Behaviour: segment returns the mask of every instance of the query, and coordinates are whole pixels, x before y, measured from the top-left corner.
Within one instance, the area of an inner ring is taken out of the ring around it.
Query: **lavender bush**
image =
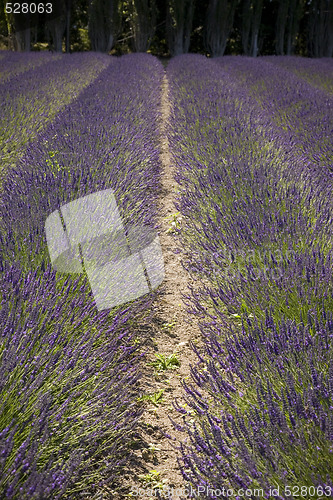
[[[192,425],[188,420],[181,430],[186,430],[190,437],[191,446],[181,445],[183,477],[195,486],[204,485],[216,490],[230,485],[234,488],[262,488],[265,498],[269,498],[269,488],[278,486],[280,493],[277,498],[284,499],[285,486],[313,486],[332,491],[331,469],[333,448],[333,391],[332,338],[333,326],[331,314],[323,322],[314,316],[309,327],[289,320],[276,324],[268,312],[265,323],[249,322],[243,326],[242,333],[214,331],[207,343],[207,358],[203,369],[192,368],[192,376],[195,386],[184,383],[187,407],[175,406],[183,415],[193,416],[193,412],[199,416]],[[205,399],[201,393],[202,388],[210,395],[210,400]]]
[[[320,308],[323,297],[331,304],[331,252],[329,242],[331,205],[329,200],[314,196],[312,187],[299,182],[298,174],[293,180],[285,164],[290,160],[289,153],[262,136],[253,108],[254,104],[247,96],[236,92],[235,83],[216,67],[205,61],[205,71],[210,71],[212,83],[210,89],[197,73],[194,64],[187,63],[187,72],[193,71],[194,85],[206,86],[200,96],[201,108],[189,107],[186,98],[177,98],[176,108],[186,123],[198,120],[198,126],[190,130],[181,127],[177,119],[177,133],[171,139],[174,146],[174,154],[180,166],[177,177],[184,193],[179,202],[179,208],[187,218],[187,230],[183,237],[185,245],[193,247],[191,270],[201,270],[214,284],[214,289],[211,293],[211,306],[219,311],[223,302],[229,313],[235,314],[241,312],[243,304],[250,313],[262,314],[269,305],[293,318],[305,313],[317,303]],[[186,144],[178,146],[180,136],[186,133],[187,137]],[[178,81],[182,83],[189,77],[178,75]],[[221,77],[226,85],[221,88]],[[281,287],[287,293],[282,296]]]
[[[230,65],[221,58],[218,59],[217,64],[221,65],[230,76],[237,77],[252,98],[255,103],[259,104],[260,110],[259,117],[270,121],[276,134],[280,137],[285,147],[290,146],[292,158],[299,160],[305,171],[307,166],[311,171],[322,171],[324,179],[329,169],[329,176],[332,172],[333,154],[331,136],[333,128],[332,108],[333,104],[333,97],[321,88],[315,88],[297,76],[282,67],[277,68],[265,58],[256,60],[252,58],[236,57]]]
[[[0,311],[2,328],[0,353],[1,371],[0,385],[2,408],[0,412],[1,448],[0,496],[11,498],[82,498],[82,494],[93,494],[105,483],[113,480],[126,459],[125,451],[140,414],[136,401],[136,383],[139,376],[140,346],[133,342],[133,329],[136,319],[147,313],[153,296],[147,296],[127,306],[110,311],[97,312],[87,278],[83,276],[62,275],[51,269],[43,226],[47,217],[55,209],[81,196],[111,187],[115,191],[119,208],[124,219],[154,225],[156,215],[152,192],[159,186],[158,140],[156,124],[159,118],[158,107],[163,66],[149,55],[133,55],[112,61],[96,80],[85,89],[77,100],[63,110],[29,145],[16,167],[12,168],[4,183],[0,214],[1,234],[0,292],[2,301]]]
[[[327,108],[328,97],[318,90],[310,99],[310,85],[297,82],[298,93],[295,107],[291,101],[291,81],[298,81],[292,75],[285,84],[286,72],[262,61],[251,62],[244,58],[210,61],[200,56],[189,55],[173,59],[168,66],[173,112],[169,129],[169,138],[178,167],[177,176],[181,192],[177,207],[186,222],[180,234],[188,269],[202,284],[188,299],[189,310],[200,318],[201,329],[206,339],[204,353],[198,353],[202,367],[192,370],[193,385],[184,385],[187,403],[195,417],[194,427],[187,419],[184,428],[190,437],[190,445],[181,445],[183,477],[195,485],[246,487],[259,485],[263,487],[301,484],[331,486],[329,479],[332,445],[332,368],[330,364],[332,329],[332,251],[330,243],[332,204],[328,196],[332,177],[328,167],[330,144],[326,135],[330,125]],[[326,163],[325,169],[314,162],[310,154],[319,137],[324,147],[319,162]],[[285,130],[279,121],[288,111],[289,129]],[[210,395],[206,400],[199,388],[205,389]],[[308,105],[305,113],[300,106],[305,100]],[[225,332],[231,322],[233,326],[230,335]],[[278,101],[278,91],[282,91],[281,107]],[[186,416],[187,409],[178,408]]]
[[[0,490],[2,498],[65,498],[67,490],[80,491],[90,486],[94,491],[101,482],[111,480],[117,472],[121,463],[121,452],[126,446],[126,436],[135,425],[140,413],[134,406],[134,387],[139,374],[135,366],[139,356],[135,354],[136,347],[131,347],[131,336],[125,328],[129,318],[136,310],[132,307],[113,317],[108,314],[96,314],[92,299],[87,300],[79,293],[80,279],[67,279],[67,286],[57,289],[56,273],[48,266],[44,273],[31,272],[24,275],[18,267],[12,266],[11,270],[2,276],[1,285],[2,302],[0,311],[2,323],[1,344],[1,408],[0,412],[1,432],[1,457]]]

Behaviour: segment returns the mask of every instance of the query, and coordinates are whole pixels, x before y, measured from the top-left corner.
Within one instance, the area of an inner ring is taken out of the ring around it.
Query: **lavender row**
[[[201,267],[219,292],[209,294],[212,310],[218,300],[217,310],[223,303],[231,315],[240,312],[244,303],[251,312],[258,314],[272,304],[292,318],[298,311],[298,319],[312,307],[315,297],[319,308],[322,295],[330,301],[331,258],[330,254],[331,202],[323,196],[318,202],[311,187],[299,183],[298,170],[294,174],[290,164],[289,148],[285,150],[275,144],[273,135],[268,143],[267,134],[263,135],[253,100],[222,70],[205,62],[211,74],[211,87],[204,88],[200,107],[188,106],[187,88],[182,99],[178,94],[175,106],[178,114],[172,134],[173,152],[179,167],[178,178],[185,195],[180,201],[180,208],[188,220],[186,236],[189,246],[200,234],[205,236],[202,241],[196,242],[193,256],[197,263],[192,265],[192,269]],[[196,83],[201,88],[207,85],[193,69]],[[187,74],[183,77],[177,74],[179,85],[185,89]],[[323,266],[322,274],[312,272],[319,264]],[[280,288],[286,289],[286,297],[282,302]],[[259,282],[265,283],[261,291],[257,291]],[[198,96],[190,95],[191,102],[196,102]],[[186,132],[186,144],[179,140]],[[188,123],[195,123],[194,128],[184,127]],[[191,59],[187,66],[187,71],[192,70]],[[301,302],[303,311],[298,306]]]
[[[155,198],[159,183],[158,129],[160,93],[164,67],[149,55],[130,55],[114,60],[81,94],[79,98],[59,114],[28,147],[16,168],[11,170],[3,186],[1,212],[1,274],[0,285],[3,299],[0,311],[3,326],[1,355],[2,375],[0,384],[3,403],[1,445],[5,450],[0,483],[0,492],[11,498],[45,498],[45,489],[49,498],[75,498],[77,494],[95,494],[108,482],[112,482],[126,459],[126,447],[140,414],[135,402],[140,358],[133,340],[133,323],[150,307],[152,296],[146,296],[128,306],[109,311],[97,312],[87,278],[83,276],[63,276],[51,268],[43,226],[47,216],[62,205],[87,194],[109,188],[114,189],[120,211],[125,220],[155,225]]]
[[[257,59],[242,57],[233,57],[224,61],[222,57],[216,60],[217,64],[221,65],[231,77],[238,78],[261,108],[260,116],[270,122],[273,128],[280,137],[285,146],[289,143],[294,160],[303,163],[303,170],[313,171],[324,177],[328,175],[332,177],[333,149],[331,138],[333,130],[333,97],[322,89],[314,87],[283,67],[277,67],[265,59]]]
[[[1,448],[0,471],[0,497],[14,499],[73,498],[73,492],[96,492],[117,474],[125,459],[126,443],[140,416],[140,412],[134,402],[134,391],[139,374],[136,368],[141,356],[133,345],[129,325],[133,315],[141,310],[142,304],[120,311],[118,315],[97,314],[92,299],[84,297],[85,282],[78,278],[61,282],[49,265],[44,273],[31,272],[23,275],[18,266],[14,265],[1,279],[1,367],[0,444]]]
[[[2,112],[0,120],[1,138],[1,145],[0,156],[2,177],[7,167],[16,163],[19,151],[24,149],[28,142],[34,138],[57,113],[79,95],[80,93],[111,61],[106,56],[98,55],[92,54],[74,54],[57,57],[39,67],[28,70],[23,75],[19,74],[0,85],[0,104]]]
[[[114,190],[120,212],[125,223],[155,225],[154,214],[159,178],[155,168],[159,161],[157,126],[159,115],[159,103],[158,99],[161,69],[157,61],[153,58],[146,60],[142,70],[140,66],[141,59],[129,56],[115,61],[81,94],[79,99],[56,117],[27,149],[17,167],[9,171],[9,176],[3,187],[1,214],[3,228],[0,238],[4,251],[2,258],[3,266],[12,261],[16,251],[20,258],[20,266],[36,268],[49,261],[43,227],[47,215],[62,205],[85,195],[110,187]],[[150,73],[149,77],[143,74],[147,66]],[[150,77],[156,70],[156,77]],[[25,181],[21,182],[23,172]]]
[[[236,499],[238,489],[257,491],[251,498],[271,498],[271,487],[277,488],[274,496],[282,500],[286,498],[287,486],[296,492],[299,485],[305,486],[305,496],[310,490],[319,496],[331,496],[333,489],[331,470],[333,447],[332,389],[333,383],[332,348],[332,316],[330,312],[325,322],[315,318],[315,336],[303,324],[297,325],[291,321],[275,323],[268,313],[265,324],[246,324],[241,334],[223,329],[220,333],[223,342],[213,335],[207,345],[207,360],[203,363],[204,369],[192,368],[192,384],[183,383],[187,407],[178,404],[174,407],[186,417],[183,426],[177,427],[188,434],[191,444],[181,443],[181,456],[179,460],[184,479],[200,492],[199,487],[215,492],[210,498],[228,498],[220,493],[230,488],[235,492]],[[210,396],[208,400],[202,395],[203,391]]]
[[[178,207],[186,222],[180,233],[188,269],[202,284],[188,298],[189,312],[196,315],[206,340],[204,353],[197,352],[202,367],[192,370],[192,384],[184,384],[186,406],[177,406],[187,419],[182,429],[190,438],[189,444],[182,444],[180,461],[183,477],[193,485],[219,490],[212,498],[220,498],[222,489],[227,486],[235,489],[260,486],[265,497],[269,498],[269,486],[279,485],[282,499],[285,486],[301,484],[333,489],[329,475],[333,440],[332,427],[333,388],[332,381],[332,250],[328,240],[332,230],[332,201],[324,197],[317,199],[312,189],[299,181],[299,164],[293,163],[292,148],[285,143],[277,125],[269,121],[251,92],[240,80],[250,80],[244,66],[244,78],[237,69],[237,79],[228,68],[199,56],[182,56],[171,61],[168,70],[173,108],[169,136],[181,191]],[[189,419],[195,416],[194,425]]]
[[[24,53],[20,52],[10,52],[6,51],[5,53],[0,53],[0,66],[1,70],[0,79],[0,83],[3,83],[8,80],[19,75],[23,78],[25,77],[24,72],[30,69],[35,69],[44,64],[50,62],[55,61],[61,57],[59,54],[57,55],[47,52]]]
[[[332,94],[333,92],[333,66],[331,58],[312,59],[293,56],[268,56],[263,59],[276,65],[285,68],[305,80],[312,85],[323,89]]]

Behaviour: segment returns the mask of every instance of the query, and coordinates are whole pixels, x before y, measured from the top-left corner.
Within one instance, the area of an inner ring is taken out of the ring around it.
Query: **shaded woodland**
[[[132,0],[128,1],[114,0],[58,0],[52,4],[52,14],[41,13],[15,14],[6,12],[6,0],[0,0],[0,45],[2,49],[21,51],[40,50],[64,51],[68,52],[89,50],[119,55],[130,52],[149,52],[158,56],[172,56],[190,52],[205,54],[214,57],[226,54],[241,54],[252,56],[273,54],[280,55],[298,55],[310,57],[333,57],[333,0]]]

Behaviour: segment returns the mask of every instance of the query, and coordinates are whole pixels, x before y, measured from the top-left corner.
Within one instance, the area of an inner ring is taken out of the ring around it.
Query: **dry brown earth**
[[[182,401],[183,390],[181,380],[190,378],[190,365],[198,364],[198,358],[189,345],[192,340],[200,349],[202,343],[200,330],[194,320],[186,311],[186,306],[183,301],[183,296],[188,294],[188,284],[195,285],[181,263],[182,254],[179,250],[178,236],[170,231],[170,221],[176,212],[174,204],[177,187],[177,183],[174,179],[175,168],[166,133],[166,126],[170,112],[170,105],[168,97],[168,82],[164,76],[162,95],[161,153],[162,165],[162,186],[159,204],[159,213],[161,228],[159,234],[165,265],[165,281],[161,292],[154,304],[154,315],[148,327],[148,333],[151,337],[144,367],[144,375],[140,382],[140,393],[151,394],[164,390],[162,403],[156,406],[148,402],[142,421],[140,437],[134,445],[133,458],[121,477],[121,485],[109,491],[105,498],[119,499],[126,498],[169,498],[173,500],[179,499],[180,495],[166,496],[135,496],[135,489],[148,490],[155,485],[163,493],[162,485],[169,491],[185,488],[185,483],[181,475],[177,462],[177,452],[173,447],[170,440],[163,435],[161,429],[178,440],[184,441],[185,435],[175,429],[169,419],[169,414],[176,422],[183,423],[180,414],[171,406],[174,400]],[[159,374],[148,363],[156,360],[156,353],[168,356],[175,353],[181,365],[173,370],[167,370]],[[151,471],[157,471],[156,481],[149,484],[145,481]],[[157,447],[156,451],[149,451],[153,447]]]

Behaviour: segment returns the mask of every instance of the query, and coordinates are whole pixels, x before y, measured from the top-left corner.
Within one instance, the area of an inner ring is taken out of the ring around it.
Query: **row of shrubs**
[[[140,375],[140,345],[134,342],[133,323],[148,312],[152,299],[151,295],[112,310],[97,311],[86,275],[68,275],[56,272],[51,266],[44,228],[46,217],[64,204],[91,193],[112,187],[123,220],[154,226],[156,222],[156,192],[159,187],[160,166],[157,128],[163,67],[153,56],[142,54],[108,60],[100,74],[31,140],[20,160],[7,173],[2,186],[0,217],[0,315],[1,319],[0,354],[0,497],[18,499],[82,498],[102,491],[104,483],[113,482],[127,458],[127,446],[141,413],[137,403],[137,382]],[[67,70],[68,56],[63,55],[51,71],[58,71],[59,82],[63,79],[62,65]],[[91,62],[92,55],[80,54],[78,72],[85,69],[84,57]],[[35,69],[35,79],[43,78],[44,66]],[[24,127],[29,128],[29,118],[25,117]]]
[[[333,438],[333,317],[333,299],[332,200],[328,195],[332,185],[331,159],[332,147],[328,131],[331,126],[329,112],[333,98],[273,63],[242,58],[211,60],[195,55],[185,55],[172,59],[167,68],[173,112],[169,123],[169,139],[176,166],[180,193],[177,204],[185,223],[180,235],[187,260],[186,267],[199,282],[188,298],[189,312],[197,317],[205,339],[203,352],[193,345],[201,362],[198,368],[192,368],[192,383],[183,383],[185,404],[176,405],[184,420],[183,431],[190,439],[180,444],[180,465],[184,479],[203,493],[202,498],[229,498],[226,488],[232,488],[236,499],[239,488],[257,490],[256,494],[249,492],[251,498],[273,496],[269,488],[275,488],[276,498],[285,499],[290,488],[316,488],[305,492],[305,496],[328,497],[332,494]],[[296,94],[296,103],[291,100],[291,87]]]

